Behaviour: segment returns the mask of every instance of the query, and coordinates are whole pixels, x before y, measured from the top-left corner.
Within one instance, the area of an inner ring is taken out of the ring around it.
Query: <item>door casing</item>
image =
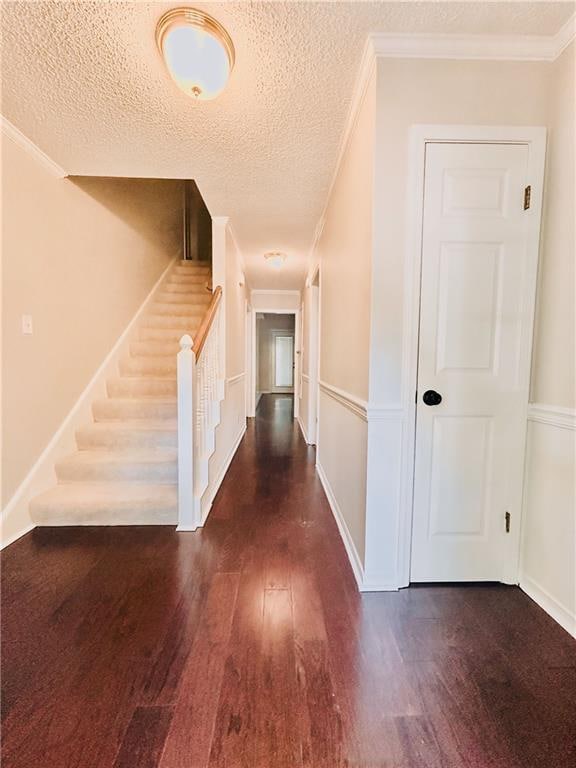
[[[248,414],[249,417],[254,417],[256,409],[256,392],[257,372],[256,368],[257,356],[256,352],[257,344],[257,331],[256,314],[263,314],[294,315],[294,419],[297,419],[299,414],[300,380],[300,347],[301,343],[300,334],[300,310],[290,309],[264,308],[257,308],[251,307],[250,313],[251,317],[251,354],[250,369],[251,367],[250,408]]]
[[[521,355],[520,366],[525,413],[528,409],[538,266],[538,261],[546,147],[546,127],[517,127],[438,125],[416,125],[411,128],[407,218],[407,248],[404,278],[404,290],[402,395],[405,426],[400,471],[400,510],[398,536],[398,587],[408,586],[410,579],[411,538],[414,496],[417,373],[419,348],[418,343],[422,257],[423,205],[425,154],[426,144],[439,142],[452,143],[526,144],[528,148],[528,179],[532,189],[530,210],[526,211],[526,254],[528,261],[527,279],[522,300],[524,308],[521,336]],[[516,519],[504,543],[503,582],[518,584],[521,525],[522,519]],[[517,517],[521,518],[523,478],[518,477],[515,492]],[[520,443],[525,454],[527,418],[525,418]]]

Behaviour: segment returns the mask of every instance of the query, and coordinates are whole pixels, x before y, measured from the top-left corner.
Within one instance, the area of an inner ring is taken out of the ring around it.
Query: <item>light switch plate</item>
[[[33,324],[31,315],[22,315],[22,335],[33,335]]]

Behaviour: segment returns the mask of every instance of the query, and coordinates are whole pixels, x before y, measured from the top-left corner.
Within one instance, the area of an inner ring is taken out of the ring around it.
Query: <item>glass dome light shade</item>
[[[179,8],[167,12],[158,23],[156,34],[158,47],[162,54],[169,73],[180,89],[197,100],[209,100],[219,95],[225,87],[234,64],[234,49],[232,41],[225,29],[214,19],[204,12],[189,8]]]

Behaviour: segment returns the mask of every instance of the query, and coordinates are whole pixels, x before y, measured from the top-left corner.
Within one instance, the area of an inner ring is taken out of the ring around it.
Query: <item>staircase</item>
[[[210,304],[211,294],[207,287],[210,277],[210,267],[195,261],[177,262],[157,291],[149,310],[138,328],[138,340],[131,342],[129,354],[119,363],[119,375],[107,382],[107,398],[93,402],[93,421],[76,432],[77,452],[56,463],[58,485],[32,500],[30,510],[33,521],[40,526],[64,525],[176,524],[178,520],[177,403],[176,365],[180,339],[185,333],[194,337]]]

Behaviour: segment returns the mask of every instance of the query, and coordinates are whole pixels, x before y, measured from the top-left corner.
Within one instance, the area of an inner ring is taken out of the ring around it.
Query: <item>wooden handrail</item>
[[[222,290],[221,286],[217,286],[214,290],[212,295],[212,299],[207,311],[203,318],[200,326],[194,338],[193,349],[197,361],[201,353],[214,319],[218,307],[222,297]]]

